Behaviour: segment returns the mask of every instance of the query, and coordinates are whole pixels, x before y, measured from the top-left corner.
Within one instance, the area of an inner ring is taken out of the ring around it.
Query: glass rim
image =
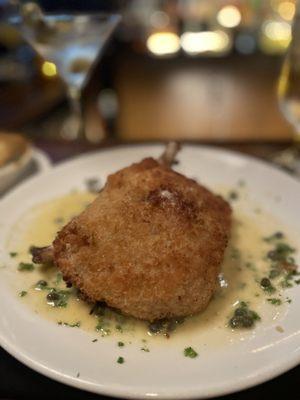
[[[72,16],[77,17],[75,16],[90,17],[107,18],[107,20],[113,19],[112,20],[111,22],[113,22],[117,24],[122,20],[122,16],[120,13],[99,12],[91,12],[69,11],[62,11],[60,12],[46,12],[42,14],[47,18],[47,17],[64,16],[69,17],[67,16]],[[23,19],[21,14],[10,16],[9,21],[14,24],[18,24],[23,22]]]

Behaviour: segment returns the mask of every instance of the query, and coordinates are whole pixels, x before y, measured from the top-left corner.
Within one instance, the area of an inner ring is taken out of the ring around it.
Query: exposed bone
[[[53,262],[54,256],[53,247],[51,244],[50,246],[42,247],[31,247],[30,252],[32,256],[32,260],[34,263],[43,264],[49,263]]]
[[[176,160],[175,159],[176,155],[181,148],[181,146],[178,142],[172,141],[167,144],[165,149],[162,155],[159,157],[158,162],[163,165],[171,167],[170,166],[175,163]]]

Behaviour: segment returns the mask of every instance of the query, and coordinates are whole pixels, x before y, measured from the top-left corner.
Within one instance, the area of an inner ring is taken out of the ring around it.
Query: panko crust
[[[206,308],[217,286],[217,279],[229,237],[231,221],[231,210],[228,203],[191,179],[185,177],[151,158],[147,158],[140,162],[110,175],[104,188],[91,205],[62,229],[53,243],[54,247],[54,258],[65,279],[75,285],[90,301],[102,301],[128,315],[151,321],[158,319],[185,316],[197,313]]]

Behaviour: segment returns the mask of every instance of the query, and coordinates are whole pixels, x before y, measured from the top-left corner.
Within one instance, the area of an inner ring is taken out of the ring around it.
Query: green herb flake
[[[245,267],[252,271],[256,271],[256,266],[251,262],[246,262],[245,265]]]
[[[66,322],[60,321],[58,321],[58,325],[62,325],[67,327],[71,327],[72,328],[77,327],[79,328],[81,326],[81,322],[79,321],[75,323],[71,323],[71,324]]]
[[[267,300],[270,304],[278,306],[282,304],[282,303],[281,299],[275,298],[268,298]]]
[[[62,217],[58,217],[54,219],[54,223],[59,225],[64,223],[64,219]]]
[[[191,358],[195,358],[199,355],[198,354],[192,347],[188,347],[184,349],[184,356],[187,357]]]
[[[239,249],[235,248],[232,248],[231,251],[231,258],[235,259],[239,259],[241,257]]]
[[[292,257],[289,256],[294,253],[295,249],[291,247],[287,244],[282,242],[280,242],[276,244],[275,248],[267,253],[267,258],[271,259],[272,261],[281,262],[287,262],[289,263],[294,261]]]
[[[149,348],[145,347],[143,347],[139,350],[146,352],[150,352]]]
[[[101,335],[102,337],[109,336],[111,333],[110,329],[108,327],[107,328],[103,322],[99,321],[95,329],[96,329],[97,332],[101,333]]]
[[[242,301],[241,300],[239,307],[235,309],[234,314],[230,319],[229,322],[229,326],[233,329],[248,328],[252,328],[255,324],[255,322],[260,320],[261,319],[259,315],[254,311],[250,309],[249,310],[248,304]]]
[[[282,270],[281,270],[278,268],[275,268],[271,269],[271,270],[268,277],[270,278],[268,279],[274,279],[278,277],[282,274]]]
[[[271,243],[277,240],[280,240],[284,238],[284,234],[281,232],[276,232],[271,235],[267,237],[264,237],[263,240],[268,243]]]
[[[115,329],[121,333],[123,333],[123,329],[121,325],[119,324],[118,323],[115,327]]]
[[[19,292],[19,297],[23,297],[27,295],[27,291],[21,290],[23,291]]]
[[[228,195],[229,200],[237,200],[239,197],[239,195],[237,191],[230,191]]]
[[[291,271],[286,274],[283,280],[281,280],[280,284],[282,288],[289,288],[293,287],[293,279],[295,275],[295,272]]]
[[[122,364],[125,362],[124,358],[122,357],[118,357],[117,362],[117,363]]]
[[[40,280],[36,283],[35,288],[37,290],[45,290],[49,289],[48,287],[48,283],[44,280]]]
[[[46,297],[47,303],[48,304],[51,306],[56,307],[65,307],[67,306],[70,294],[70,291],[66,290],[58,290],[55,288],[51,288],[49,293],[48,293]]]
[[[119,341],[118,343],[118,347],[124,347],[125,343],[124,345],[124,342]]]
[[[9,254],[11,258],[13,258],[17,256],[19,254],[16,252],[10,252]]]
[[[55,285],[58,285],[63,280],[63,276],[62,273],[58,272],[60,273],[57,273],[55,281]]]
[[[98,339],[93,339],[92,342],[94,343],[98,341]]]
[[[28,263],[20,262],[18,266],[18,270],[21,271],[33,271],[35,268],[33,264],[32,263]]]

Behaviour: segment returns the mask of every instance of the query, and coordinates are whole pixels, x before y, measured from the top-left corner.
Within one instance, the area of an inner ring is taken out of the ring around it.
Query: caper
[[[46,297],[48,301],[52,301],[51,302],[59,300],[60,297],[58,293],[53,291],[49,293],[48,293]]]
[[[264,288],[267,288],[271,286],[271,283],[269,279],[267,278],[262,278],[261,283],[260,281],[260,285]]]
[[[44,280],[39,280],[36,285],[36,286],[41,287],[46,287],[47,286],[47,282]]]
[[[235,316],[238,317],[246,316],[248,312],[246,308],[237,308],[234,313]]]

